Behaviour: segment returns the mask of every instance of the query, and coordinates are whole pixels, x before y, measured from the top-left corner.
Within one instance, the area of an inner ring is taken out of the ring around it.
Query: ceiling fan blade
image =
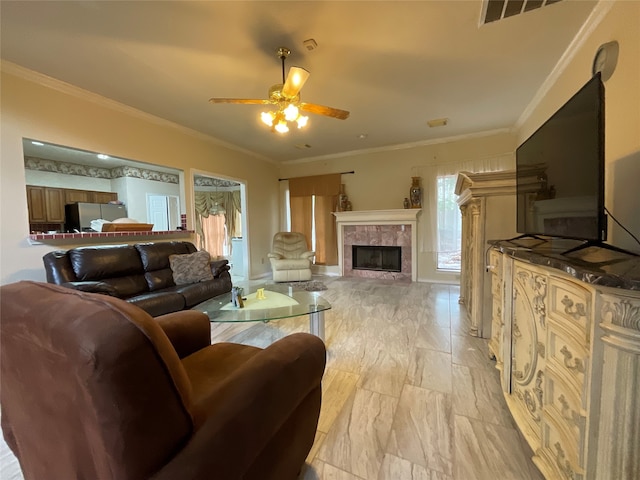
[[[323,115],[343,120],[348,118],[351,112],[330,107],[315,104],[311,104],[302,102],[299,105],[300,110],[316,114]]]
[[[269,100],[263,99],[249,99],[227,98],[213,98],[209,99],[209,103],[223,103],[246,104],[268,104],[273,103]]]
[[[285,97],[292,98],[296,97],[304,84],[308,78],[310,74],[308,71],[303,68],[299,67],[291,67],[283,87],[282,89],[282,93]]]

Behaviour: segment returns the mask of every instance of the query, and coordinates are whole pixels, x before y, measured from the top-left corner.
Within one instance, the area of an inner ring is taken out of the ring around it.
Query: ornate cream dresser
[[[459,196],[457,201],[462,215],[462,252],[460,302],[471,326],[470,334],[478,337],[489,338],[491,331],[491,280],[486,268],[488,260],[487,256],[488,252],[487,240],[513,237],[516,233],[515,221],[516,217],[516,181],[515,170],[481,173],[459,172],[454,192]]]
[[[492,332],[489,347],[496,359],[507,404],[517,424],[534,452],[533,460],[547,480],[623,480],[640,479],[640,259],[594,248],[577,253],[569,259],[550,250],[532,251],[499,241],[490,252],[492,304]]]

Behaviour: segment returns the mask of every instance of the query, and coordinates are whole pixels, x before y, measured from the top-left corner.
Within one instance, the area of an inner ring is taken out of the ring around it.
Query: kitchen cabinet
[[[29,219],[29,224],[63,224],[65,220],[65,205],[73,203],[107,203],[118,200],[118,194],[114,192],[107,192],[57,188],[27,185],[27,196]]]
[[[91,202],[93,201],[93,192],[84,190],[65,189],[65,204]]]
[[[45,187],[45,193],[46,211],[47,221],[53,223],[60,223],[64,222],[65,215],[65,211],[64,207],[65,203],[64,197],[64,193],[62,189]]]
[[[118,197],[117,193],[113,192],[94,191],[70,189],[65,189],[65,204],[78,203],[108,203],[111,201],[116,201]]]
[[[518,427],[534,452],[533,461],[547,480],[586,480],[640,478],[640,457],[636,454],[640,448],[640,400],[637,389],[640,376],[640,294],[638,280],[630,280],[631,288],[611,287],[601,275],[594,284],[589,283],[590,274],[579,279],[564,272],[579,270],[568,261],[554,269],[542,255],[531,254],[532,261],[512,256],[526,254],[506,246],[490,251],[490,264],[492,287],[493,330],[489,348],[496,353],[497,366],[502,372],[501,378],[502,388],[508,407]]]
[[[96,203],[102,203],[100,204],[108,203],[111,201],[117,201],[118,197],[117,193],[113,192],[101,192],[95,191],[91,193],[93,194],[91,202]]]
[[[65,201],[63,189],[46,187],[32,186],[27,186],[27,195],[29,215],[29,219],[30,223],[64,223],[64,209]]]
[[[41,187],[27,186],[27,197],[29,217],[29,222],[32,223],[41,222],[43,223],[47,221],[46,215],[46,211],[45,192],[44,194],[45,187]]]

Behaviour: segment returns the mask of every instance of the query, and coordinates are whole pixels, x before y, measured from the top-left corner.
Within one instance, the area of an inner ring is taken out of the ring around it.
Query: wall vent
[[[493,22],[505,18],[520,14],[552,4],[557,3],[563,0],[483,0],[480,23],[481,25]]]

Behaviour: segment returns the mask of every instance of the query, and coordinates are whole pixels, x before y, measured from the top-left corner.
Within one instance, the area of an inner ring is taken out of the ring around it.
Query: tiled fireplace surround
[[[417,273],[417,230],[416,226],[419,209],[403,209],[397,210],[357,211],[335,213],[337,224],[339,268],[342,276],[355,277],[391,279],[401,281],[416,281]],[[401,246],[401,272],[391,272],[371,270],[353,270],[352,245],[387,246]]]

